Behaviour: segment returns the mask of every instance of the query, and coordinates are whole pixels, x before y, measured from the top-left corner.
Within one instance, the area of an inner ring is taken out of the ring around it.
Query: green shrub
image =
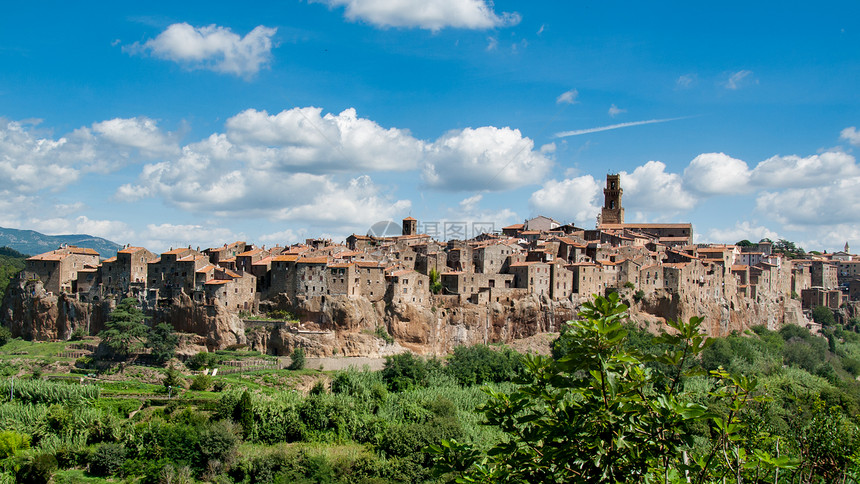
[[[385,365],[381,373],[382,379],[391,391],[403,391],[408,389],[413,386],[424,386],[427,375],[427,370],[425,361],[410,352],[406,352],[386,357]]]
[[[491,382],[509,381],[515,378],[521,370],[522,364],[520,354],[508,348],[501,350],[495,350],[486,345],[480,344],[472,346],[457,346],[448,358],[447,373],[454,377],[460,384],[466,386]]]
[[[58,467],[57,459],[51,454],[45,453],[29,457],[20,462],[16,475],[16,482],[23,484],[43,484],[51,481],[51,477]]]
[[[10,329],[4,326],[0,326],[0,346],[2,346],[9,342],[12,338],[12,334]]]
[[[208,375],[203,374],[199,374],[194,378],[190,387],[191,390],[200,391],[207,391],[212,385],[212,377]]]
[[[291,362],[288,369],[293,370],[299,370],[304,369],[305,365],[305,358],[304,349],[300,347],[296,347],[290,355]]]
[[[213,353],[205,352],[198,352],[186,361],[185,364],[189,369],[196,371],[204,368],[208,368],[214,366],[216,358]]]
[[[89,462],[89,472],[98,476],[112,476],[121,468],[126,459],[126,448],[122,444],[116,443],[103,443],[90,455]]]
[[[0,431],[0,460],[10,457],[20,450],[24,450],[29,448],[31,439],[30,435],[17,432],[10,430]]]
[[[86,329],[83,327],[77,327],[71,334],[69,338],[70,341],[79,341],[84,339],[88,335]]]

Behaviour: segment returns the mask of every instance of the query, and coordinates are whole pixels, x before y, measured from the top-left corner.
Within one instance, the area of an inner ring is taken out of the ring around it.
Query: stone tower
[[[616,174],[608,174],[606,181],[606,188],[604,189],[605,201],[601,213],[600,223],[605,224],[624,224],[624,210],[622,206],[622,196],[623,190],[620,185],[620,175]]]
[[[408,218],[403,219],[402,226],[402,235],[406,236],[409,235],[417,235],[417,220],[411,217],[406,217]]]

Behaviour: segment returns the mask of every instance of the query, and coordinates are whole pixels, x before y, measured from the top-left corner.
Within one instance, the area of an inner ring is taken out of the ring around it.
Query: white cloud
[[[857,245],[860,245],[860,226],[854,223],[841,223],[819,227],[813,231],[808,231],[801,235],[802,239],[798,239],[796,243],[807,251],[816,250],[822,251],[825,250],[829,251],[842,250],[847,241],[850,245],[850,251],[856,253]]]
[[[860,130],[857,130],[857,128],[852,126],[853,127],[848,127],[842,130],[840,134],[840,138],[846,140],[851,144],[856,146],[860,146]]]
[[[732,90],[736,90],[752,81],[752,78],[748,79],[753,73],[749,70],[740,70],[740,71],[730,74],[728,78],[723,85],[726,88]]]
[[[753,181],[760,186],[773,187],[812,187],[829,184],[831,181],[860,175],[860,169],[857,165],[854,157],[846,153],[835,151],[830,151],[806,157],[800,157],[795,155],[785,156],[775,156],[760,162],[752,172]]]
[[[658,161],[650,161],[643,165],[638,167],[631,173],[621,172],[621,183],[624,190],[623,206],[634,207],[638,210],[646,212],[672,212],[688,210],[694,207],[697,201],[695,197],[684,189],[681,176],[673,173],[667,173],[665,164]]]
[[[552,162],[543,153],[534,151],[534,141],[522,136],[519,130],[506,127],[500,128],[489,126],[449,132],[427,146],[427,153],[422,175],[424,182],[429,187],[446,190],[506,190],[540,182],[551,168]]]
[[[492,36],[487,38],[487,45],[486,50],[489,51],[493,51],[497,49],[498,45],[498,39]]]
[[[307,238],[307,230],[303,228],[298,230],[288,229],[273,233],[263,235],[259,237],[260,242],[271,245],[287,246],[296,243],[302,242]]]
[[[563,103],[568,104],[576,104],[580,101],[577,100],[579,92],[575,89],[571,89],[563,93],[557,97],[556,102],[558,105]]]
[[[352,107],[336,115],[329,113],[322,117],[320,108],[307,107],[285,110],[275,115],[270,115],[266,112],[249,109],[227,120],[226,125],[227,129],[223,155],[233,159],[246,160],[253,165],[279,171],[297,169],[314,173],[350,170],[396,171],[415,169],[421,156],[424,144],[410,135],[408,131],[392,128],[386,129],[365,118],[359,118]]]
[[[194,27],[186,23],[177,23],[171,25],[155,38],[147,41],[142,45],[136,43],[123,49],[131,53],[149,52],[155,57],[173,61],[191,69],[204,69],[241,76],[250,76],[255,74],[271,60],[272,38],[278,30],[260,25],[242,37],[225,27],[214,25]]]
[[[780,237],[778,233],[766,227],[759,225],[754,225],[748,221],[736,222],[733,227],[723,228],[714,228],[708,231],[706,241],[713,243],[722,243],[731,244],[743,240],[749,240],[753,242],[757,242],[765,238],[777,241]]]
[[[758,210],[773,217],[790,228],[802,228],[843,223],[860,222],[860,212],[856,209],[860,204],[860,177],[855,177],[835,181],[830,184],[808,188],[793,188],[778,192],[764,192],[758,196],[756,203]]]
[[[626,111],[628,110],[619,108],[614,104],[612,104],[608,110],[608,114],[613,118],[622,113],[628,112]]]
[[[478,194],[471,197],[464,199],[459,202],[460,209],[465,212],[473,212],[482,199],[484,195]]]
[[[750,176],[750,170],[745,162],[731,157],[722,153],[703,153],[694,158],[684,171],[684,186],[695,192],[706,195],[721,195],[738,194],[747,192]]]
[[[505,12],[500,15],[493,12],[492,3],[488,4],[483,0],[399,0],[394,2],[386,0],[319,0],[331,7],[345,6],[345,17],[352,21],[362,20],[378,27],[393,27],[418,28],[435,31],[445,28],[480,29],[479,30],[516,25],[520,20],[519,14]]]
[[[680,89],[686,89],[692,86],[696,81],[697,76],[694,74],[686,74],[680,76],[676,81],[676,87]]]
[[[155,121],[146,117],[136,117],[134,118],[116,118],[92,124],[92,130],[104,139],[119,148],[133,148],[148,156],[157,156],[178,153],[178,147],[172,137],[159,129]]]
[[[153,120],[143,117],[124,119],[120,118],[93,124],[92,128],[82,127],[56,139],[50,133],[37,129],[33,123],[0,120],[0,177],[7,181],[7,189],[22,193],[31,193],[43,190],[59,190],[78,181],[84,172],[110,172],[124,165],[137,162],[159,154],[174,152],[178,149],[169,140],[170,136],[161,132]]]
[[[674,121],[685,119],[689,117],[679,117],[675,118],[655,119],[621,123],[612,125],[590,128],[574,130],[556,133],[553,137],[560,138],[582,135],[611,130],[629,127]]]
[[[101,220],[91,219],[85,216],[78,216],[73,218],[69,217],[37,218],[28,218],[20,221],[16,226],[41,232],[50,235],[75,234],[86,234],[119,242],[133,239],[133,232],[126,222],[113,220]]]
[[[559,181],[551,180],[544,183],[543,187],[532,194],[529,200],[529,206],[532,213],[549,216],[561,221],[572,221],[581,226],[589,225],[595,221],[597,215],[600,211],[599,200],[600,187],[594,178],[590,175],[586,175]]]

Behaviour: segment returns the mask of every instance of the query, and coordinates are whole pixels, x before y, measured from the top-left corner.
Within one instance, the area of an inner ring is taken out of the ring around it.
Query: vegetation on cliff
[[[2,301],[11,278],[15,276],[24,269],[25,261],[28,256],[8,247],[0,247],[0,301]]]

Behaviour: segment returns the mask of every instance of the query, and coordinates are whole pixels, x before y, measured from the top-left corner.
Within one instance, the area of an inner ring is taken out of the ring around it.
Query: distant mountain
[[[105,239],[85,234],[65,235],[47,235],[31,230],[20,230],[0,227],[0,247],[6,246],[26,254],[35,255],[53,250],[65,244],[94,249],[99,253],[102,258],[109,258],[115,256],[121,245]]]

